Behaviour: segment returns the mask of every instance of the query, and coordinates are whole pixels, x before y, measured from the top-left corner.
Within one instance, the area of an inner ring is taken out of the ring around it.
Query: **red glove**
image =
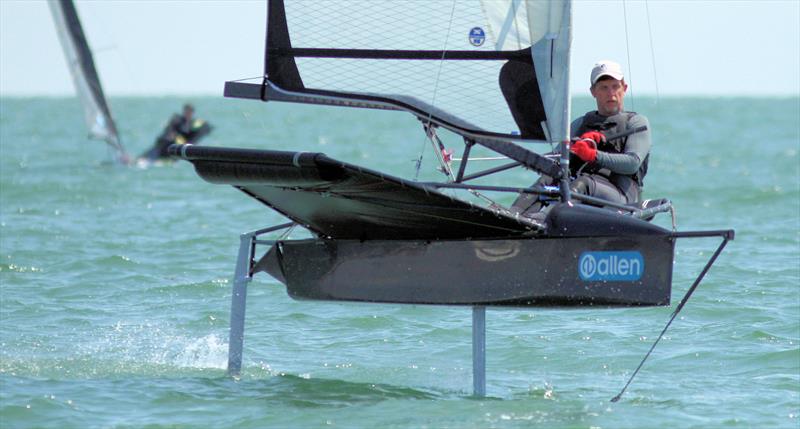
[[[584,139],[574,142],[570,147],[570,151],[574,153],[582,160],[586,162],[593,162],[596,160],[597,150],[595,145],[593,144],[593,140],[589,139],[583,140]]]
[[[580,139],[588,139],[592,140],[597,144],[607,141],[603,133],[598,131],[589,131],[584,133],[580,136]]]

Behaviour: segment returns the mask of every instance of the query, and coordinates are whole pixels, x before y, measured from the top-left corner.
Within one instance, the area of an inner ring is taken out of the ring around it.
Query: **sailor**
[[[589,112],[571,124],[572,136],[570,169],[573,179],[570,187],[572,192],[591,196],[622,204],[638,203],[641,199],[643,180],[647,170],[651,145],[649,125],[647,118],[634,112],[624,111],[624,99],[628,86],[625,81],[621,66],[616,62],[605,60],[595,63],[590,76],[590,91],[596,102],[597,110]],[[638,129],[646,128],[628,136],[611,140],[606,138],[629,130]]]
[[[182,114],[174,114],[169,121],[162,132],[158,137],[152,148],[143,154],[141,158],[152,160],[169,157],[167,149],[171,144],[197,144],[200,139],[210,133],[212,128],[207,121],[194,117],[194,106],[188,103],[183,105]]]
[[[604,60],[596,63],[591,71],[590,80],[590,91],[596,102],[597,109],[587,113],[571,123],[570,186],[571,192],[590,196],[621,204],[634,204],[640,202],[644,177],[647,171],[651,144],[648,118],[634,112],[624,111],[624,98],[628,87],[620,65],[612,61]],[[531,194],[523,194],[514,202],[512,209],[527,217],[543,216],[548,201]],[[543,175],[535,185],[555,185],[554,179]],[[623,137],[615,138],[617,134],[636,129],[641,130]]]

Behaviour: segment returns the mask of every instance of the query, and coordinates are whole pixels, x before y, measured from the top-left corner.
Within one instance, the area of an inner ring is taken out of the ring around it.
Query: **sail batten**
[[[507,51],[482,51],[430,50],[408,50],[360,49],[313,48],[270,48],[267,53],[273,55],[313,58],[340,58],[363,59],[386,59],[421,60],[500,60],[525,59],[531,56],[527,50]]]
[[[503,139],[548,141],[563,134],[552,130],[564,114],[552,114],[551,109],[561,107],[551,99],[558,94],[569,94],[564,90],[541,87],[567,82],[553,75],[565,70],[560,59],[537,60],[535,45],[547,36],[558,43],[554,55],[570,55],[561,48],[565,9],[560,1],[548,2],[525,0],[456,0],[452,2],[426,2],[424,8],[413,2],[397,2],[385,0],[334,2],[313,2],[290,0],[269,0],[263,99],[270,99],[270,94],[292,94],[277,101],[323,102],[319,94],[352,102],[362,108],[375,98],[413,107],[410,111],[425,121],[435,116],[452,118],[446,122],[459,124],[452,132]]]
[[[49,0],[49,4],[56,28],[75,87],[78,96],[82,103],[84,113],[84,117],[90,138],[105,141],[117,151],[118,158],[124,156],[125,152],[121,142],[101,85],[99,75],[95,67],[94,60],[74,5],[71,0]]]

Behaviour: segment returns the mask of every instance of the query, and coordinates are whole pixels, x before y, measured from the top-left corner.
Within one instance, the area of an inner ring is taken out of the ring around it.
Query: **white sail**
[[[78,96],[82,103],[85,121],[88,129],[90,138],[103,140],[116,149],[120,158],[125,152],[119,138],[115,124],[105,98],[93,58],[84,34],[75,8],[71,0],[49,0],[49,5],[54,19],[55,25]]]
[[[570,111],[569,91],[571,29],[571,0],[482,0],[482,6],[488,22],[488,36],[497,50],[515,50],[530,47],[541,97],[547,117],[544,126],[551,142],[561,142],[568,139]]]
[[[487,36],[497,51],[523,49],[531,46],[531,31],[528,20],[527,8],[524,0],[481,0],[482,6],[487,22]]]
[[[548,116],[548,126],[551,141],[562,142],[569,139],[570,109],[569,79],[570,71],[570,53],[572,33],[571,28],[571,2],[567,0],[538,0],[529,2],[529,11],[533,8],[540,10],[547,9],[547,13],[532,15],[537,17],[536,21],[531,23],[531,27],[535,36],[532,48],[534,63],[538,65],[536,71],[543,103]]]
[[[423,9],[413,2],[351,0],[347,2],[315,2],[310,10],[308,2],[292,0],[269,0],[264,79],[261,84],[244,84],[233,82],[226,86],[226,95],[236,97],[293,102],[409,111],[425,122],[431,122],[469,138],[498,141],[538,141],[561,142],[567,139],[570,113],[568,80],[571,31],[570,0],[459,0],[452,2],[428,2]]]

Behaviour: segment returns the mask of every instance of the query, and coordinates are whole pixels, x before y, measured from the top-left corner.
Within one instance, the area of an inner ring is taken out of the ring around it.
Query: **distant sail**
[[[116,127],[104,95],[97,70],[76,10],[71,0],[49,0],[49,5],[52,13],[59,38],[79,97],[83,105],[85,121],[89,131],[89,137],[105,141],[116,150],[119,158],[125,157],[125,151],[120,141]]]
[[[569,93],[568,89],[571,3],[566,0],[459,0],[451,2],[400,2],[385,0],[310,3],[290,0],[269,0],[264,87],[256,97],[269,100],[406,110],[465,135],[482,138],[563,141],[567,135],[569,112]],[[251,97],[255,94],[236,93],[231,96]],[[250,88],[231,86],[232,92]]]

